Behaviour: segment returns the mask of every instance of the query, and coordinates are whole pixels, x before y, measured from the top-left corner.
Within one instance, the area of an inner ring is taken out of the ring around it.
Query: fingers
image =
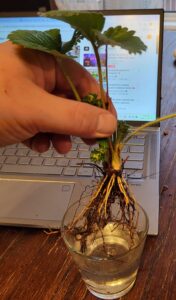
[[[59,153],[64,154],[71,150],[71,145],[72,147],[70,136],[57,134],[54,134],[51,139],[52,143],[54,147]]]
[[[56,151],[57,151],[62,154],[64,154],[71,150],[71,140],[69,136],[66,136],[57,134],[53,135],[42,133],[38,133],[33,137],[22,142],[24,143],[24,144],[33,150],[38,152],[41,153],[45,152],[46,151],[50,148],[51,142]]]
[[[76,62],[69,59],[64,59],[63,62],[64,70],[68,73],[70,78],[74,84],[81,98],[85,96],[89,93],[94,93],[101,97],[100,89],[100,85],[99,85],[97,80],[84,68],[79,64]],[[69,98],[75,98],[73,94],[70,90],[70,87],[66,79],[63,75],[62,68],[58,65],[60,64],[56,64],[56,85],[59,89],[59,91],[57,90],[56,94],[60,94],[60,96],[63,95]],[[117,113],[114,107],[110,97],[108,97],[109,99],[109,111],[116,117],[117,117]],[[61,85],[62,87],[62,92],[60,89]],[[104,94],[106,98],[105,91],[104,93]]]
[[[110,136],[115,130],[117,125],[117,121],[113,114],[103,109],[84,103],[77,101],[69,100],[54,96],[48,93],[31,83],[33,91],[33,97],[31,104],[32,116],[28,119],[32,121],[32,125],[35,126],[35,130],[38,132],[49,132],[57,134],[79,136],[83,138],[91,139]]]
[[[96,139],[83,139],[83,140],[86,144],[92,146],[90,145],[94,145],[97,141]]]
[[[27,146],[33,150],[41,153],[47,151],[49,149],[50,145],[50,138],[48,134],[40,133],[37,134],[33,137],[24,141],[23,143]]]
[[[68,137],[70,135],[78,136],[84,139],[89,143],[97,138],[109,136],[115,131],[117,122],[112,113],[100,108],[54,95],[57,91],[63,95],[72,97],[70,91],[70,87],[58,65],[52,57],[47,57],[47,66],[45,67],[46,56],[38,52],[31,51],[27,51],[26,54],[29,59],[27,60],[18,53],[17,47],[13,47],[9,43],[4,46],[3,52],[4,58],[1,57],[3,75],[3,79],[1,83],[5,94],[1,102],[1,121],[2,125],[0,129],[2,144],[16,143],[25,140],[25,144],[40,152],[46,151],[50,147],[51,135],[55,148],[64,153],[70,149],[70,141]],[[71,78],[81,98],[91,92],[100,95],[99,85],[95,79],[81,66],[74,61],[68,60],[64,62]],[[12,64],[13,64],[15,72],[8,74]],[[8,63],[3,63],[6,59],[6,51],[9,58]],[[13,82],[10,78],[13,77]]]

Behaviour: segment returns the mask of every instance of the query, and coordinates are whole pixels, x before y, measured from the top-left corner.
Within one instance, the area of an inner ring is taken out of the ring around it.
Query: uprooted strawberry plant
[[[70,11],[51,11],[43,14],[48,17],[58,19],[67,23],[74,29],[72,37],[69,41],[63,41],[59,28],[42,32],[38,31],[22,30],[16,31],[9,34],[9,38],[12,42],[25,47],[46,52],[54,56],[57,61],[60,65],[70,85],[76,100],[84,102],[107,109],[109,108],[109,99],[108,90],[104,93],[103,86],[102,67],[99,53],[99,49],[103,46],[107,55],[109,46],[115,47],[116,46],[124,49],[130,53],[138,55],[147,50],[147,48],[140,38],[135,35],[135,32],[125,27],[118,26],[109,28],[103,32],[105,22],[105,18],[102,13]],[[81,212],[79,216],[75,217],[68,227],[75,235],[79,237],[82,252],[86,251],[86,243],[88,236],[93,235],[100,231],[111,221],[116,226],[121,225],[129,230],[132,238],[136,228],[136,221],[137,207],[134,195],[130,191],[129,186],[123,175],[124,164],[125,162],[121,157],[122,150],[128,140],[146,127],[171,117],[176,117],[175,113],[143,125],[133,132],[127,123],[120,121],[116,132],[110,138],[97,140],[99,148],[94,149],[91,153],[91,159],[93,164],[98,168],[101,173],[101,177],[92,194],[87,205]],[[64,58],[71,59],[75,59],[67,55],[72,48],[80,42],[85,37],[92,45],[95,55],[97,63],[100,89],[100,99],[94,94],[88,94],[85,98],[81,99],[76,89],[68,72],[64,68]],[[112,208],[115,204],[120,213],[116,214]],[[106,60],[106,74],[108,74],[108,65]],[[107,85],[108,87],[108,76],[106,76]],[[98,167],[101,162],[102,167]]]

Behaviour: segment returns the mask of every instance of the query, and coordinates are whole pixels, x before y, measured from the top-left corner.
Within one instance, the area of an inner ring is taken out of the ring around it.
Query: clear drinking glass
[[[136,229],[132,237],[128,227],[124,225],[117,226],[117,223],[110,222],[105,226],[103,230],[97,231],[96,234],[88,236],[86,249],[84,253],[81,252],[80,237],[74,232],[69,230],[70,225],[77,216],[79,216],[83,208],[85,208],[86,203],[76,202],[68,208],[63,219],[61,228],[62,236],[76,264],[89,291],[96,296],[103,299],[112,299],[119,298],[126,294],[133,286],[135,282],[139,266],[141,256],[148,231],[148,218],[146,213],[140,205],[137,205],[137,213],[135,214],[136,222]]]

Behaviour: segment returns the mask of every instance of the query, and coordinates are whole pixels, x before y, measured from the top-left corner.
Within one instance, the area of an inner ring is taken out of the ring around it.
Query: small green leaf
[[[24,46],[25,47],[43,51],[48,52],[52,50],[60,51],[61,45],[61,41],[60,30],[58,29],[51,29],[53,30],[49,30],[42,32],[43,31],[31,30],[19,30],[12,32],[8,35],[8,37],[13,43]]]
[[[105,162],[107,158],[108,149],[109,149],[108,143],[108,139],[107,138],[97,139],[98,145],[99,147],[91,151],[90,158],[94,163]]]
[[[88,40],[93,41],[95,40],[95,35],[94,30],[97,30],[101,32],[104,26],[105,20],[105,18],[102,13],[94,12],[74,11],[62,11],[54,10],[42,14],[42,16],[46,16],[51,18],[58,19],[67,23],[75,29],[76,29],[81,32],[83,36],[87,38]]]
[[[29,30],[19,30],[12,32],[8,35],[9,40],[10,40],[14,43],[20,45],[24,47],[41,51],[54,55],[56,57],[69,57],[64,54],[67,52],[71,50],[74,44],[80,36],[78,33],[74,34],[71,40],[65,43],[62,43],[62,41],[59,29],[52,29],[50,30],[45,31]]]
[[[98,98],[97,94],[91,93],[88,94],[88,95],[81,99],[83,103],[84,102],[98,107],[101,107],[102,109],[102,100],[99,98]]]
[[[135,31],[130,30],[130,31],[125,27],[118,26],[113,28],[112,27],[103,33],[99,32],[100,31],[95,32],[98,42],[99,47],[103,45],[119,46],[120,47],[124,49],[128,50],[129,53],[141,53],[147,49],[146,45],[142,42],[140,38],[134,35]]]

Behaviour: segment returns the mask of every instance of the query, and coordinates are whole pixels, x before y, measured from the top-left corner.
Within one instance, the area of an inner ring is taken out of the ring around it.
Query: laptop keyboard
[[[71,151],[64,155],[58,153],[51,147],[47,152],[40,154],[30,149],[23,144],[19,144],[11,145],[6,147],[0,148],[0,172],[3,173],[46,174],[60,175],[65,176],[90,177],[94,175],[98,176],[102,175],[99,172],[89,165],[90,161],[90,151],[94,148],[98,146],[96,145],[91,146],[84,144],[82,140],[78,138],[74,138],[72,147]],[[143,175],[144,165],[144,158],[145,142],[146,138],[145,135],[139,135],[130,140],[128,144],[124,148],[122,153],[122,157],[125,161],[124,170],[124,176],[133,179],[142,179]]]

